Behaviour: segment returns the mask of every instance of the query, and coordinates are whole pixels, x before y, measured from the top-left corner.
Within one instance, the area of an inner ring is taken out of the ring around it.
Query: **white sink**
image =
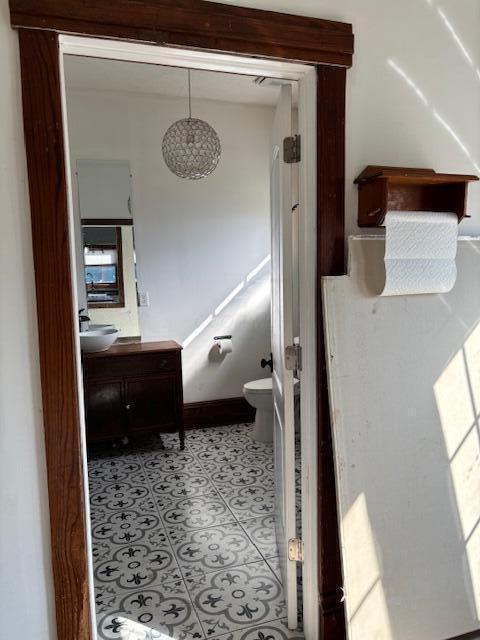
[[[111,324],[94,324],[90,323],[88,326],[88,332],[97,331],[103,331],[111,329],[116,329],[115,325]]]
[[[80,332],[80,337],[81,349],[86,352],[98,352],[107,350],[117,339],[119,332],[116,328],[105,326],[107,328],[96,329]]]

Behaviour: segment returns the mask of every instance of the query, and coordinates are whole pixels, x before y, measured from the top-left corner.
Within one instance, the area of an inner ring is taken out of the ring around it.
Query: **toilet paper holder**
[[[233,350],[232,337],[231,335],[223,335],[219,336],[214,336],[214,343],[218,351],[219,355],[223,356],[223,357],[227,354],[232,353]]]
[[[358,226],[363,227],[377,227],[383,225],[387,211],[409,211],[452,212],[456,213],[459,222],[465,217],[471,217],[466,215],[466,204],[468,183],[480,179],[475,175],[447,174],[437,173],[432,169],[379,166],[368,165],[353,182],[359,187],[358,214]]]

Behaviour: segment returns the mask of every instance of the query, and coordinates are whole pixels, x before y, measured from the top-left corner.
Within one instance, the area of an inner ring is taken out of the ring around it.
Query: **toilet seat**
[[[244,390],[250,393],[255,394],[259,394],[267,392],[272,390],[272,377],[268,378],[260,379],[248,382],[244,384]]]
[[[272,377],[255,380],[245,383],[243,389],[251,394],[260,394],[272,391]],[[300,392],[299,385],[300,381],[296,378],[294,380],[294,391],[296,395]]]

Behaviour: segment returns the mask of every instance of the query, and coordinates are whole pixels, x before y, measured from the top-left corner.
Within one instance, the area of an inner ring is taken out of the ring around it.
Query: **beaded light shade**
[[[221,152],[220,140],[214,129],[206,121],[191,117],[191,97],[190,70],[188,70],[189,117],[174,122],[165,133],[162,144],[162,151],[165,162],[170,170],[179,177],[194,180],[200,179],[207,176],[213,172],[218,164]]]

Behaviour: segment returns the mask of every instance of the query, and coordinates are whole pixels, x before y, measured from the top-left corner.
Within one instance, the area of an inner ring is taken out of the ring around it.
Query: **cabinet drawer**
[[[84,360],[84,374],[87,379],[105,379],[118,377],[120,376],[125,378],[164,373],[170,373],[180,369],[180,354],[176,352],[163,352],[165,353],[139,354],[124,356],[94,358]]]

